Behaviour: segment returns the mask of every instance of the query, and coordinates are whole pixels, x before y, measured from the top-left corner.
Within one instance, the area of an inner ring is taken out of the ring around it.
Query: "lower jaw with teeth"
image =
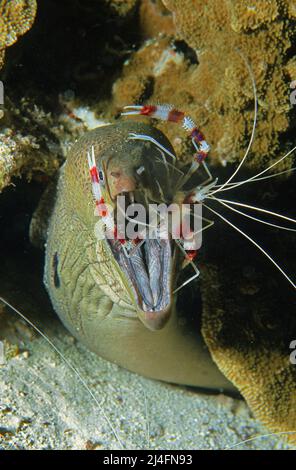
[[[127,277],[134,295],[138,308],[138,316],[147,328],[154,330],[162,328],[168,320],[170,315],[171,297],[171,269],[172,261],[171,244],[170,240],[164,239],[146,239],[142,245],[135,249],[129,258],[120,245],[115,242],[110,243],[113,254],[121,269]]]

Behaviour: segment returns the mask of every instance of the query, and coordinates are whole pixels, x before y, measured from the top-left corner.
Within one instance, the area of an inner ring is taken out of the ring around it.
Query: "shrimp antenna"
[[[219,188],[211,193],[212,194],[222,191],[226,191],[231,189],[236,188],[242,185],[250,182],[255,181],[264,174],[275,166],[277,165],[289,156],[296,150],[296,146],[295,146],[287,153],[268,167],[257,174],[243,181],[236,183],[238,184],[233,184],[233,186],[226,188],[223,185]],[[271,178],[274,175],[270,175]],[[292,170],[288,170],[286,171],[290,171]]]
[[[256,178],[251,180],[247,180],[236,182],[231,183],[227,186],[231,186],[232,187],[228,189],[232,189],[239,185],[244,184],[248,182],[256,182],[272,178],[291,172],[294,172],[296,169],[296,167],[292,167],[292,168],[278,172],[277,173],[262,177]],[[221,188],[222,184],[214,186],[217,188]]]
[[[278,213],[270,211],[269,210],[250,205],[230,200],[220,199],[222,198],[217,198],[213,196],[209,196],[209,198],[211,198],[219,201],[220,202],[228,203],[229,204],[246,208],[253,210],[271,215],[288,221],[296,224],[296,220],[294,219]]]
[[[275,266],[282,274],[296,290],[296,286],[292,280],[286,273],[270,255],[252,238],[238,227],[231,222],[219,213],[204,203],[203,205],[209,210],[242,235],[246,238],[262,252]]]
[[[239,210],[232,207],[223,200],[215,197],[214,196],[210,198],[219,202],[224,206],[233,211],[245,217],[258,222],[272,227],[277,228],[288,231],[296,232],[296,229],[294,229],[271,223],[258,218],[245,213],[245,212]],[[237,204],[245,207],[245,206],[249,207],[246,205],[237,203]],[[226,201],[232,204],[236,204],[231,201]],[[269,211],[262,211],[265,212],[269,213]],[[295,222],[293,219],[288,219]]]

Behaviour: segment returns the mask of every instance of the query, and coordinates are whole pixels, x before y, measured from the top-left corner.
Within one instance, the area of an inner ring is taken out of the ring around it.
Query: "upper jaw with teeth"
[[[169,318],[171,306],[172,288],[172,262],[171,239],[147,239],[133,250],[132,256],[128,256],[125,250],[115,243],[110,244],[114,256],[122,271],[126,277],[130,285],[137,308],[138,316],[145,326],[152,330],[162,328]]]

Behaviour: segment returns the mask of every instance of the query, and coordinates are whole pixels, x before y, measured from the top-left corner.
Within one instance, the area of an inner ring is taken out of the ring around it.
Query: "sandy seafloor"
[[[6,325],[19,338],[20,352],[0,367],[0,449],[120,449],[122,445],[126,449],[226,449],[233,446],[237,449],[289,449],[277,436],[261,437],[246,443],[238,444],[242,441],[269,433],[252,416],[246,404],[241,399],[234,399],[221,394],[216,396],[203,394],[182,387],[169,385],[140,377],[102,359],[91,353],[69,335],[59,321],[52,318],[47,319],[44,328],[63,354],[79,371],[97,400],[97,404],[70,369],[42,337],[37,335],[19,319],[8,313]],[[106,416],[114,429],[107,423]]]

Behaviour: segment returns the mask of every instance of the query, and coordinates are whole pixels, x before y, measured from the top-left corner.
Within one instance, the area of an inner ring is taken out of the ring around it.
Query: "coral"
[[[163,0],[164,5],[172,12],[176,30],[175,36],[151,39],[136,52],[125,65],[122,75],[113,88],[113,109],[120,108],[123,104],[139,102],[170,102],[188,112],[205,132],[212,149],[211,155],[213,160],[235,162],[241,159],[248,144],[253,124],[254,104],[251,78],[246,61],[251,65],[258,90],[259,112],[256,134],[248,164],[261,168],[274,161],[276,157],[286,149],[283,145],[283,137],[293,122],[290,112],[290,90],[286,67],[290,58],[288,51],[291,46],[295,17],[288,0],[261,0],[252,7],[240,2],[229,0],[215,0],[208,2],[197,0]],[[291,164],[291,160],[286,160],[280,169],[288,168]],[[170,137],[174,134],[169,130],[165,129]]]
[[[50,113],[46,113],[42,107],[38,107],[32,100],[24,98],[16,105],[6,97],[6,102],[4,118],[1,121],[3,125],[0,131],[1,146],[0,147],[0,192],[11,183],[13,178],[20,176],[24,176],[30,180],[33,176],[38,179],[47,179],[57,171],[63,160],[70,144],[76,138],[88,129],[88,125],[74,115],[69,116],[67,112],[56,116]],[[86,108],[84,113],[88,114]]]
[[[6,47],[10,46],[16,42],[19,36],[20,36],[30,29],[34,21],[37,9],[37,4],[36,0],[1,0],[0,3],[0,70],[3,65],[5,52]]]
[[[126,104],[141,102],[146,101],[155,103],[159,102],[164,103],[173,103],[180,108],[184,109],[193,116],[193,111],[196,107],[196,100],[193,95],[196,90],[193,77],[194,69],[182,51],[178,51],[172,44],[171,38],[161,37],[156,39],[152,39],[146,42],[144,46],[126,62],[121,77],[117,80],[113,86],[113,102],[111,108],[110,115],[115,114]],[[175,125],[158,122],[157,125],[170,139],[179,155],[186,147],[186,143],[185,134]]]
[[[2,68],[4,63],[5,51],[4,49],[0,49],[0,69]]]
[[[140,6],[140,30],[143,37],[146,38],[153,37],[162,34],[166,34],[170,35],[174,33],[175,27],[174,29],[173,19],[171,14],[164,6],[160,0],[142,0]]]
[[[271,23],[278,17],[279,13],[278,3],[277,0],[257,0],[254,5],[249,5],[244,2],[240,2],[229,0],[230,24],[233,31],[237,32],[246,31],[251,29],[254,30],[264,25]]]
[[[241,271],[235,274],[235,268],[230,272],[224,267],[212,265],[207,265],[203,271],[203,281],[202,285],[203,303],[202,333],[214,360],[222,371],[236,386],[245,398],[256,417],[272,432],[288,432],[284,437],[292,444],[296,445],[296,433],[288,433],[296,428],[296,369],[289,359],[290,352],[289,347],[291,339],[296,337],[296,323],[292,309],[287,308],[289,304],[273,298],[272,293],[274,289],[278,290],[275,280],[266,282],[262,274],[262,279],[245,279]],[[282,310],[280,316],[278,308]],[[226,297],[225,292],[229,293]]]
[[[292,81],[296,80],[296,57],[294,57],[287,63],[286,67],[286,71],[291,81]]]

